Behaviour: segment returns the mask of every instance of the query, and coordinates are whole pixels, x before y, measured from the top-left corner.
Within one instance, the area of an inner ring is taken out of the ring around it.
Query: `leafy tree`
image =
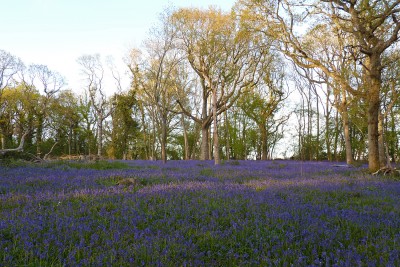
[[[138,128],[137,130],[138,124],[134,118],[134,114],[137,103],[137,101],[133,90],[129,90],[128,92],[124,93],[115,94],[114,99],[115,107],[111,115],[112,119],[112,126],[111,143],[108,149],[110,158],[116,158],[125,160],[132,157],[133,142],[137,134]]]

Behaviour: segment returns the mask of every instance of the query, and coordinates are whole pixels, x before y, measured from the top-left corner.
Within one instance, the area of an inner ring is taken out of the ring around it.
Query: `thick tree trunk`
[[[201,131],[202,133],[201,151],[201,155],[200,159],[203,160],[209,160],[209,141],[208,134],[209,128],[208,124],[204,123],[203,122]]]
[[[345,147],[346,159],[346,163],[350,165],[353,164],[353,155],[352,150],[350,133],[349,120],[348,114],[347,93],[343,88],[341,92],[342,98],[341,105],[339,109],[341,114],[343,126],[344,136]]]
[[[368,70],[368,75],[366,80],[367,84],[364,86],[369,86],[368,91],[368,154],[369,171],[374,172],[380,169],[379,154],[379,144],[378,140],[379,134],[378,126],[380,110],[380,94],[381,84],[380,59],[377,55],[373,55],[366,61],[366,66]]]
[[[351,142],[349,126],[349,121],[347,109],[345,106],[342,111],[342,119],[343,125],[345,146],[346,158],[346,163],[350,165],[353,164],[353,159]]]
[[[267,132],[266,128],[260,125],[259,128],[261,135],[261,160],[265,160],[264,161],[268,159],[268,155],[267,138]]]
[[[368,111],[368,156],[369,170],[372,172],[378,171],[380,167],[379,158],[379,144],[378,139],[379,133],[378,128],[379,106],[380,103],[379,98],[379,94],[378,97],[371,97],[370,99]]]

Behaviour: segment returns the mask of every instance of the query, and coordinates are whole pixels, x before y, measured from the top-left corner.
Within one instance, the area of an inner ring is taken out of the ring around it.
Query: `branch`
[[[55,142],[48,153],[44,155],[46,156],[43,157],[43,160],[47,160],[48,157],[52,152],[54,148],[59,142],[57,142],[59,141]]]
[[[29,132],[29,131],[25,133],[21,138],[21,140],[19,146],[17,148],[9,149],[4,149],[0,150],[0,155],[3,155],[9,152],[22,152],[23,150],[24,142],[25,144],[25,139],[26,137]]]

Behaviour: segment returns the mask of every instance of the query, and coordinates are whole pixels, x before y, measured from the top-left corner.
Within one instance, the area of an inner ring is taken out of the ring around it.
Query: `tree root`
[[[384,167],[382,168],[377,171],[371,174],[374,175],[381,175],[379,174],[386,175],[400,175],[400,170],[396,169],[397,168],[388,167]]]

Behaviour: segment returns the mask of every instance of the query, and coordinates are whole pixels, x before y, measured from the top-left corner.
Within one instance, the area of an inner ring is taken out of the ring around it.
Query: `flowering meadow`
[[[271,161],[228,161],[216,167],[212,161],[170,161],[165,164],[157,161],[126,161],[94,164],[63,162],[32,165],[0,166],[0,266],[400,266],[400,180],[395,177],[372,176],[362,168],[335,167],[331,162]],[[134,178],[137,183],[129,185],[120,183],[125,178]]]

